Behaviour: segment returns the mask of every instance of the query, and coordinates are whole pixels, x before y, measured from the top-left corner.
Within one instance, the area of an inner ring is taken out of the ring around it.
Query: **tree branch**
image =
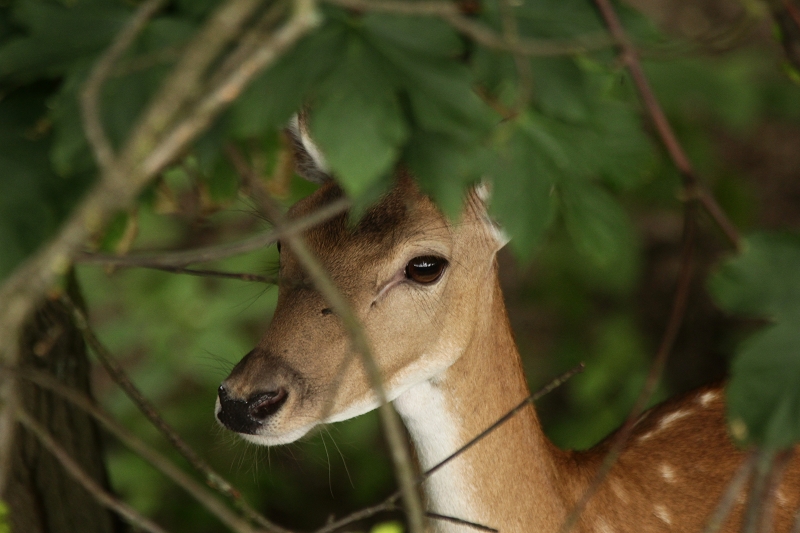
[[[87,396],[42,372],[19,368],[1,367],[4,371],[12,373],[62,397],[94,418],[109,432],[127,447],[133,451],[194,498],[231,530],[243,533],[252,533],[253,529],[218,501],[207,488],[188,475],[175,465],[173,461],[160,454],[114,419]],[[271,531],[290,533],[283,529],[275,530],[260,521],[256,521]],[[235,503],[241,504],[241,496]]]
[[[109,172],[114,164],[115,160],[115,155],[102,125],[100,108],[102,86],[113,71],[116,64],[124,53],[129,49],[135,39],[152,17],[166,4],[166,0],[148,0],[139,8],[131,19],[117,36],[110,47],[96,63],[87,79],[80,97],[81,109],[85,132],[90,146],[93,150],[96,161],[103,172]]]
[[[240,492],[236,489],[195,452],[160,415],[154,405],[141,393],[109,351],[99,340],[90,326],[84,313],[65,295],[61,295],[61,301],[72,315],[75,325],[82,333],[86,342],[98,358],[108,374],[123,390],[145,416],[162,434],[170,443],[191,465],[194,469],[203,474],[208,484],[231,499],[238,506],[242,509],[249,519],[253,520],[275,533],[288,533],[288,531],[269,521],[243,500]],[[233,516],[225,509],[217,505],[208,508],[236,532],[248,532],[250,528],[238,518]]]
[[[683,149],[651,87],[640,62],[638,53],[626,33],[609,0],[594,0],[620,52],[620,59],[629,71],[647,112],[662,142],[674,164],[683,177],[687,201],[698,200],[722,231],[733,246],[738,250],[741,244],[741,239],[735,226],[727,217],[716,201],[702,185],[691,162]]]
[[[16,407],[14,411],[14,416],[19,423],[36,436],[39,441],[61,464],[70,475],[104,506],[116,512],[135,527],[140,528],[151,533],[167,533],[164,529],[106,491],[94,480],[88,475],[83,470],[77,463],[53,438],[46,429],[20,408]]]
[[[350,200],[342,197],[307,216],[296,220],[288,221],[285,225],[270,232],[260,234],[238,242],[182,251],[160,252],[123,256],[84,252],[79,252],[74,259],[76,263],[93,264],[101,264],[120,267],[171,268],[179,268],[198,263],[212,262],[257,250],[273,244],[281,238],[304,231],[347,210],[351,204]]]

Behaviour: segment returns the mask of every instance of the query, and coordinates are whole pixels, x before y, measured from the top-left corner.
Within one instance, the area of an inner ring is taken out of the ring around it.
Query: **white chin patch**
[[[312,424],[294,430],[284,434],[277,435],[239,434],[240,437],[247,441],[258,445],[267,446],[272,446],[286,444],[294,442],[298,440],[308,433],[316,424]]]

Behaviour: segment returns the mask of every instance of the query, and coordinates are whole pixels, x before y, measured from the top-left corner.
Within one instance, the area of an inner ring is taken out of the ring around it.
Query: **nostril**
[[[220,385],[218,389],[218,395],[220,402],[224,402],[229,399],[228,398],[229,396],[227,390],[224,386],[225,385]]]
[[[286,390],[281,387],[276,391],[265,393],[255,397],[248,402],[248,411],[250,416],[256,420],[262,421],[278,411],[287,400],[288,394]]]

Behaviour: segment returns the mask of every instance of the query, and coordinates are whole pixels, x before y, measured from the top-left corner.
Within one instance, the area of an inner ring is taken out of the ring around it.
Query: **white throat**
[[[428,470],[449,456],[467,441],[467,437],[460,433],[460,423],[442,390],[433,380],[426,380],[412,387],[397,398],[394,403],[412,438],[423,470]],[[472,467],[462,456],[455,459],[434,473],[424,484],[428,511],[467,520],[480,522],[480,499],[475,492],[474,477]],[[463,533],[465,527],[442,520],[430,520],[435,531]]]

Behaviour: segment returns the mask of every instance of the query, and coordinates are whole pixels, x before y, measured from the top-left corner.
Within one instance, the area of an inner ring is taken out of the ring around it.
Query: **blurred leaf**
[[[310,123],[312,133],[341,184],[355,198],[383,174],[392,170],[399,154],[399,148],[408,135],[408,130],[393,88],[382,72],[380,60],[359,41],[351,39],[343,62],[325,82],[320,89]]]
[[[745,441],[754,442],[769,448],[788,448],[800,440],[800,392],[796,385],[800,377],[800,286],[800,236],[792,234],[765,234],[751,234],[744,243],[743,254],[725,263],[709,281],[709,288],[721,307],[729,312],[764,317],[773,322],[741,344],[732,363],[731,380],[727,388],[729,416],[734,434]]]
[[[12,531],[10,530],[9,515],[10,515],[9,510],[6,504],[3,500],[0,500],[0,533],[9,533]]]
[[[375,525],[370,531],[370,533],[404,533],[404,528],[401,523],[396,521],[386,522]]]
[[[567,179],[562,181],[559,189],[565,225],[577,249],[594,263],[596,267],[607,272],[614,272],[620,284],[631,284],[636,277],[638,252],[635,232],[632,224],[619,202],[601,188],[590,183]]]
[[[433,198],[449,218],[454,219],[460,214],[463,207],[463,192],[465,187],[475,183],[480,179],[490,163],[490,155],[485,148],[477,144],[460,142],[452,137],[442,133],[417,130],[412,136],[403,158],[417,178],[423,190]]]
[[[30,80],[35,77],[52,76],[66,73],[75,63],[99,52],[120,29],[132,12],[121,2],[77,2],[67,5],[39,0],[21,0],[14,3],[13,13],[15,21],[28,30],[28,35],[7,41],[0,49],[0,76],[10,76],[17,80]]]
[[[506,143],[496,164],[491,170],[492,182],[492,197],[490,207],[492,213],[499,221],[503,229],[511,238],[511,246],[522,261],[529,260],[536,248],[540,243],[555,214],[554,189],[557,178],[552,164],[548,162],[526,131],[517,128],[510,133],[513,137]]]
[[[342,61],[347,45],[346,33],[339,23],[331,22],[303,39],[292,49],[285,54],[268,70],[254,80],[232,107],[230,111],[231,130],[237,137],[244,138],[264,133],[285,126],[292,114],[298,111],[310,91],[334,68]]]

